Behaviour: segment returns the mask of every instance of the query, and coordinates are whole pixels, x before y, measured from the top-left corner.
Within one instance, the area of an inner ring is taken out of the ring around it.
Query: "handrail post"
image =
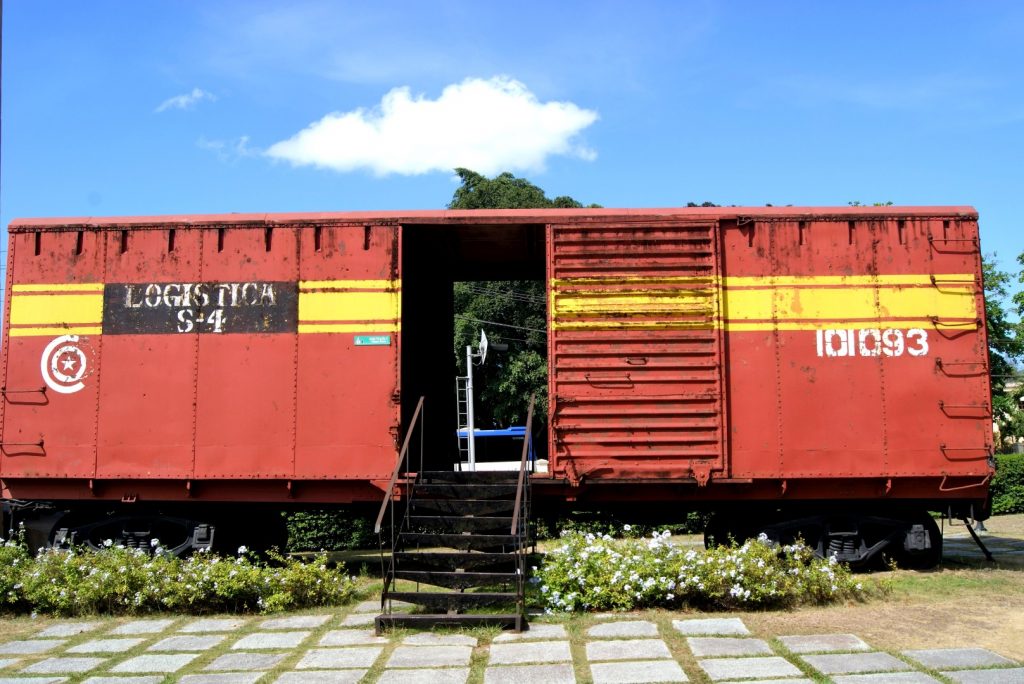
[[[394,488],[403,464],[406,458],[412,434],[422,411],[425,397],[421,396],[417,404],[411,421],[406,433],[401,450],[387,488],[385,492],[385,496],[380,509],[376,520],[374,529],[375,533],[380,534],[382,522],[387,509],[388,504],[392,501],[394,494]]]

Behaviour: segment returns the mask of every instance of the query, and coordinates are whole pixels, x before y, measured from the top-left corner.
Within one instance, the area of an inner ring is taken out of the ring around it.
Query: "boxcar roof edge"
[[[368,222],[397,223],[415,225],[450,224],[503,224],[546,223],[562,221],[573,222],[655,219],[701,220],[746,219],[775,220],[795,219],[846,220],[875,217],[931,218],[950,217],[972,220],[978,219],[978,211],[970,206],[788,207],[606,208],[468,210],[413,210],[329,212],[192,214],[140,216],[16,218],[8,226],[9,232],[79,229],[128,229],[163,228],[170,224],[189,227],[213,227],[225,225],[265,226],[307,224],[356,224]]]

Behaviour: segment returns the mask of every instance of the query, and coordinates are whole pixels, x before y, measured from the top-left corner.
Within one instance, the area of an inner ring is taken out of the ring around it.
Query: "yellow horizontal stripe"
[[[724,290],[722,300],[722,317],[728,321],[777,319],[819,319],[840,321],[851,319],[926,318],[934,316],[941,318],[962,318],[971,319],[977,317],[975,294],[967,290],[941,290],[937,288],[886,288],[851,287],[847,288],[789,288],[742,290]]]
[[[401,327],[399,323],[298,323],[298,333],[396,333],[400,332]]]
[[[969,330],[978,328],[977,321],[935,321],[928,319],[908,320],[873,320],[869,322],[820,321],[738,322],[725,321],[690,323],[675,321],[653,321],[629,320],[617,322],[601,321],[560,321],[553,323],[552,328],[560,331],[585,330],[658,330],[662,331],[683,330],[709,330],[720,329],[731,332],[810,331],[867,327],[883,329],[890,328],[905,330],[915,328],[949,330]]]
[[[579,277],[573,278],[551,279],[550,283],[553,288],[580,287],[588,287],[596,285],[611,285],[634,284],[652,285],[669,284],[717,284],[720,278],[713,276],[610,276],[606,277]]]
[[[708,320],[696,321],[687,321],[673,320],[669,321],[647,320],[591,321],[560,320],[551,322],[551,328],[555,330],[688,330],[710,330],[718,328],[720,323]]]
[[[11,325],[28,325],[32,324],[51,325],[102,322],[103,294],[55,294],[53,295],[12,295],[10,319]]]
[[[790,276],[758,277],[733,276],[722,278],[725,288],[742,287],[767,287],[790,286],[800,287],[827,286],[865,286],[936,285],[948,285],[952,286],[971,285],[976,282],[974,274],[906,274],[902,275],[851,275],[829,276]],[[931,280],[935,277],[935,283]]]
[[[401,289],[401,279],[396,280],[330,280],[308,281],[299,281],[299,286],[300,290],[312,289],[365,289],[396,290]]]
[[[716,299],[712,291],[677,290],[672,292],[652,293],[648,291],[640,293],[628,293],[619,291],[612,295],[594,295],[588,294],[558,295],[555,304],[558,316],[577,315],[581,316],[610,314],[619,315],[655,315],[662,314],[671,315],[705,313],[716,313]]]
[[[39,292],[79,291],[88,292],[102,292],[104,288],[104,283],[84,283],[72,284],[63,283],[59,284],[14,284],[12,287],[12,293],[26,292],[24,293]]]
[[[300,292],[298,306],[299,321],[346,321],[398,319],[400,315],[400,295],[395,292]]]
[[[629,276],[587,277],[551,279],[550,283],[553,288],[588,287],[599,285],[614,285],[631,284],[644,285],[706,283],[730,287],[823,286],[844,286],[951,285],[975,285],[977,281],[975,274],[954,274],[849,275],[793,276],[708,276],[704,277],[682,276]]]
[[[781,321],[777,323],[767,322],[739,322],[727,321],[721,326],[725,330],[734,332],[757,331],[810,331],[834,329],[859,328],[874,328],[885,329],[889,328],[905,330],[913,328],[932,329],[977,329],[977,321],[937,322],[930,319],[903,319],[901,320],[873,320],[868,322],[830,321]]]
[[[77,335],[98,335],[102,333],[101,326],[56,326],[52,327],[41,327],[9,328],[9,337],[46,336],[57,336],[70,334]]]
[[[775,278],[724,278],[725,287],[679,287],[683,284],[704,283],[708,279],[650,277],[565,279],[552,281],[551,308],[554,327],[561,329],[686,329],[717,324],[691,320],[696,314],[725,321],[718,324],[728,330],[801,329],[811,330],[845,326],[848,321],[863,325],[889,325],[902,328],[933,324],[932,318],[939,320],[938,327],[969,327],[978,316],[974,274],[936,274],[934,284],[930,275],[911,274],[900,276],[782,276]]]

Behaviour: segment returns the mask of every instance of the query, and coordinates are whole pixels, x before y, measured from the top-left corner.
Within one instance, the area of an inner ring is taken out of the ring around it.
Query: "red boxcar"
[[[723,509],[717,532],[819,536],[828,544],[864,543],[907,529],[909,551],[933,549],[929,509],[983,517],[992,467],[991,417],[977,215],[972,208],[730,208],[391,212],[19,220],[11,224],[4,329],[1,476],[5,498],[50,501],[79,519],[61,526],[95,538],[85,507],[115,501],[151,516],[201,520],[190,512],[209,502],[314,503],[377,502],[395,463],[399,433],[419,395],[427,396],[430,465],[449,467],[455,460],[451,283],[458,280],[547,278],[549,293],[549,473],[534,477],[540,499],[595,504],[652,500],[687,502]]]

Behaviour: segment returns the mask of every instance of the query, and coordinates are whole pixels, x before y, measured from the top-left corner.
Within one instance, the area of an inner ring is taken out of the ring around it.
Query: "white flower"
[[[112,547],[113,543],[112,539],[105,539],[103,542],[103,546],[107,548]]]
[[[152,548],[156,548],[160,546],[160,541],[158,538],[155,538],[151,539],[150,544]]]
[[[248,550],[247,546],[243,545],[238,548],[237,554],[238,552],[238,555],[242,555],[248,552]]]
[[[623,529],[628,532],[632,530],[632,528],[630,524],[625,524],[624,526],[623,524]]]

